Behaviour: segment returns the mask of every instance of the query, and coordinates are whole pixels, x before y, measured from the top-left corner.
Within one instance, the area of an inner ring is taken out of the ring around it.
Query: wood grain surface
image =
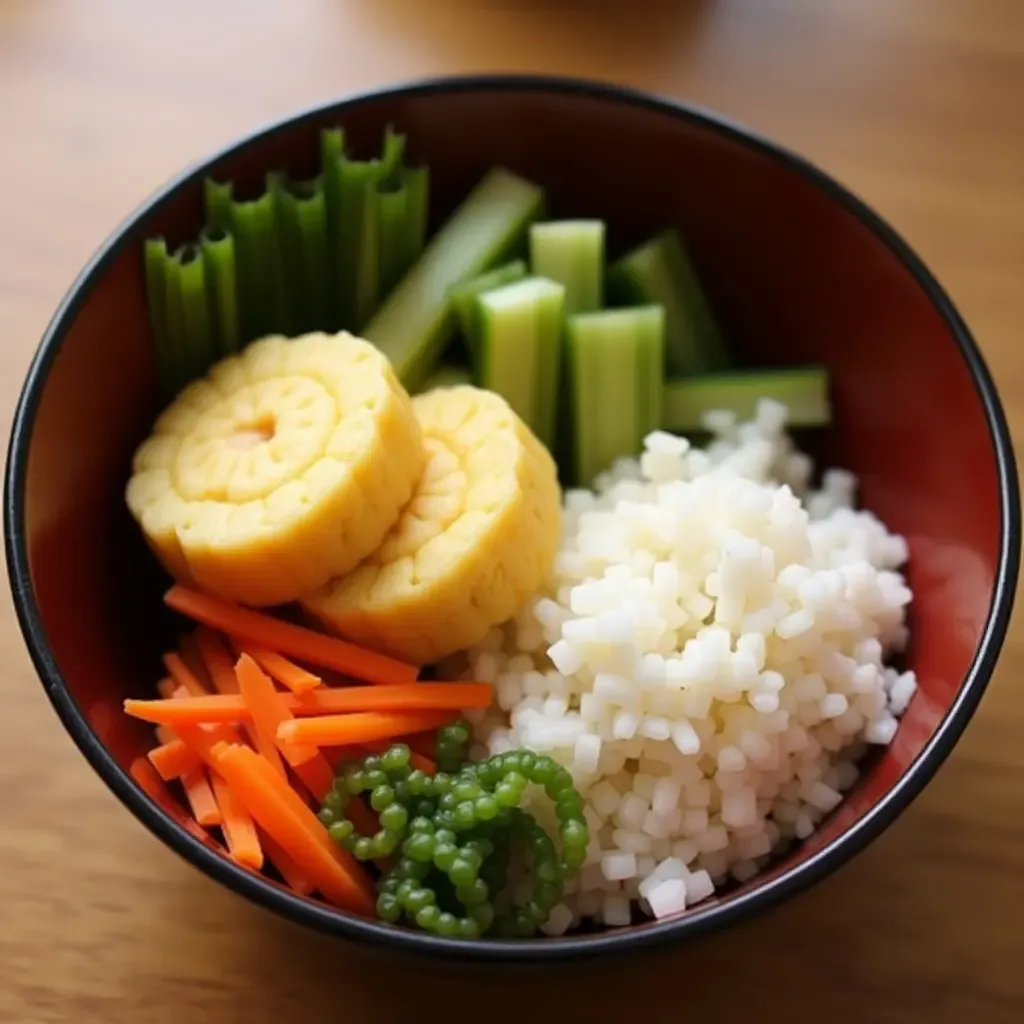
[[[1018,445],[1024,425],[1024,8],[1022,0],[374,0],[0,0],[0,414],[6,432],[26,365],[60,296],[98,243],[145,196],[187,162],[264,121],[333,95],[426,74],[484,70],[559,72],[611,79],[712,106],[801,152],[834,173],[894,223],[946,284],[979,339],[1005,398]],[[926,793],[881,840],[837,876],[769,916],[694,946],[594,969],[512,979],[394,966],[282,922],[217,887],[167,850],[124,811],[74,749],[37,684],[5,593],[0,636],[0,1019],[9,1022],[367,1022],[449,1018],[545,1020],[576,1013],[590,1020],[826,1022],[1016,1022],[1024,1018],[1024,632],[1014,628],[991,690],[961,746]]]

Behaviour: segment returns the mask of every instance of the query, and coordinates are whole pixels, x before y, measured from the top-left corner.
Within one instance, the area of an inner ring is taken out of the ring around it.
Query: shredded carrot
[[[176,684],[173,679],[165,676],[157,685],[157,690],[161,697],[165,699],[171,698],[173,692],[176,688]]]
[[[258,871],[262,868],[264,859],[263,853],[252,816],[235,796],[231,788],[219,774],[214,773],[212,777],[215,796],[223,819],[222,831],[232,858],[242,865]]]
[[[273,684],[256,669],[257,675],[242,670],[240,661],[233,673],[240,688],[240,694],[211,697],[207,699],[234,701],[241,704],[251,719],[250,734],[256,748],[268,761],[280,776],[285,777],[285,769],[276,737],[276,730],[281,720],[276,713],[273,700]]]
[[[298,765],[292,766],[292,769],[309,791],[318,804],[323,800],[334,781],[334,772],[332,766],[321,753],[317,752],[314,757]]]
[[[164,655],[163,662],[170,676],[178,687],[184,687],[188,694],[199,697],[205,695],[209,692],[177,653],[172,652]]]
[[[186,815],[151,764],[146,758],[141,757],[134,759],[129,768],[130,775],[149,798],[197,839],[221,853],[226,853],[221,845],[192,819]]]
[[[167,781],[172,781],[181,777],[200,766],[202,761],[180,738],[169,741],[149,751],[147,757],[162,780]]]
[[[305,694],[321,686],[322,681],[320,677],[308,671],[281,655],[262,647],[245,644],[233,637],[233,645],[237,654],[247,653],[259,666],[264,672],[296,694]]]
[[[276,690],[271,680],[248,655],[244,654],[238,660],[235,669],[243,700],[258,731],[263,732],[277,744],[285,760],[294,768],[316,757],[317,752],[314,747],[280,741],[278,734],[280,725],[293,719],[283,695]]]
[[[265,614],[231,604],[175,584],[165,595],[167,605],[182,614],[245,641],[312,664],[334,669],[344,674],[378,684],[413,683],[418,676],[418,668],[333,637],[276,619]]]
[[[213,687],[199,651],[195,632],[186,632],[179,637],[178,648],[178,654],[185,665],[200,683],[206,692],[211,692]]]
[[[331,715],[283,721],[278,728],[277,737],[280,742],[312,747],[357,745],[384,739],[388,740],[408,733],[441,726],[451,721],[455,714],[451,712],[425,711],[426,712],[356,713],[344,715]]]
[[[493,691],[484,683],[417,683],[409,685],[333,689],[321,688],[303,695],[279,694],[277,704],[291,716],[301,717],[328,714],[377,712],[457,711],[488,706]],[[217,694],[173,700],[125,700],[124,709],[130,715],[156,724],[239,722],[250,716],[250,702],[239,694]]]
[[[232,657],[218,634],[207,626],[200,626],[196,632],[196,643],[202,660],[215,690],[222,694],[236,694],[239,690]]]
[[[159,724],[155,726],[154,732],[158,742],[162,745],[170,742],[176,738],[176,735],[171,727],[166,725]]]
[[[237,745],[222,744],[215,751],[219,771],[235,796],[257,822],[292,858],[297,867],[324,897],[345,908],[368,917],[374,917],[375,902],[372,882],[355,860],[330,839],[324,826],[266,760],[250,749]]]
[[[223,821],[222,814],[210,783],[208,773],[204,767],[200,766],[182,776],[181,782],[194,817],[199,825],[209,827],[221,825]]]
[[[314,890],[312,885],[292,858],[277,841],[264,830],[258,830],[260,842],[266,856],[278,871],[287,886],[300,895],[308,895]]]

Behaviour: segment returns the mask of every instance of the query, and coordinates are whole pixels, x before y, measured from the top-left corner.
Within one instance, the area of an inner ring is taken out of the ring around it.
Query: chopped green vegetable
[[[564,285],[566,292],[565,304],[568,315],[598,311],[603,305],[604,252],[605,248],[605,223],[598,220],[567,220],[534,224],[530,230],[530,260],[532,273],[540,277],[548,278]]]
[[[225,231],[230,228],[231,220],[231,207],[233,200],[233,188],[231,184],[218,182],[208,177],[204,183],[204,200],[206,212],[207,224],[208,229]]]
[[[476,301],[478,296],[484,292],[496,289],[523,279],[527,274],[526,262],[520,259],[507,263],[469,279],[451,288],[449,292],[452,306],[458,319],[463,336],[470,351],[475,348],[479,332],[479,309]]]
[[[232,200],[230,204],[230,230],[234,239],[237,270],[239,313],[242,344],[262,336],[284,330],[286,318],[284,288],[279,262],[274,196],[268,191],[256,199],[249,201]]]
[[[168,330],[168,300],[167,289],[168,265],[170,258],[164,237],[146,240],[144,251],[146,290],[150,324],[153,335],[159,391],[166,400],[178,391],[182,377],[179,367],[177,349],[170,341]]]
[[[597,473],[609,469],[618,458],[635,456],[642,446],[643,438],[662,424],[663,360],[665,317],[663,306],[649,306],[576,315],[568,320],[568,346],[574,433],[576,482],[589,487]]]
[[[665,231],[619,260],[608,270],[607,283],[609,298],[615,305],[661,304],[665,309],[666,325],[665,351],[667,372],[671,375],[684,375],[722,370],[728,367],[728,359],[721,333],[696,272],[679,235],[673,231]]]
[[[205,230],[201,236],[200,243],[205,261],[207,289],[211,330],[216,340],[216,351],[222,357],[238,351],[240,342],[239,333],[236,269],[234,241],[229,232],[219,228]]]
[[[340,226],[341,220],[341,161],[345,152],[345,137],[342,129],[334,128],[321,131],[321,173],[324,189],[328,249],[326,275],[330,285],[328,291],[329,305],[327,322],[323,325],[326,329],[337,330],[340,324],[341,308]]]
[[[822,366],[806,366],[721,373],[667,382],[664,388],[662,422],[663,428],[679,432],[704,430],[704,416],[710,411],[725,410],[735,413],[738,419],[751,419],[755,414],[759,399],[770,399],[785,405],[788,410],[787,425],[796,428],[824,427],[831,423],[828,371]]]
[[[292,335],[323,327],[327,319],[328,287],[328,251],[326,205],[322,180],[292,181],[284,174],[269,174],[268,185],[274,200],[281,273],[287,314],[287,332]]]
[[[554,441],[558,407],[558,395],[566,296],[566,287],[549,279],[533,277],[486,292],[478,297],[480,336],[476,351],[476,380],[480,385],[501,395],[549,449]]]
[[[364,336],[384,352],[407,388],[416,389],[435,364],[451,334],[452,322],[448,291],[454,285],[485,270],[505,258],[543,207],[544,190],[500,167],[489,172],[432,239],[422,255],[362,331]]]
[[[187,244],[176,251],[166,265],[165,287],[168,311],[169,340],[177,355],[182,376],[178,388],[202,375],[216,357],[210,323],[206,286],[204,255],[199,247]]]

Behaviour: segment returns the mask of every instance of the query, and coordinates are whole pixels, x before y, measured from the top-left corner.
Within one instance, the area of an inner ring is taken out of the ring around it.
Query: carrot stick
[[[274,688],[273,684],[250,656],[244,654],[239,658],[235,669],[241,692],[241,696],[258,731],[263,733],[278,745],[286,761],[294,768],[316,757],[317,752],[314,747],[280,741],[278,735],[279,727],[293,718],[282,695]]]
[[[172,652],[164,655],[163,662],[171,678],[178,687],[184,687],[189,694],[196,697],[207,695],[209,692],[200,681],[187,666],[181,657],[176,653]]]
[[[268,761],[280,776],[285,777],[286,773],[276,738],[276,729],[280,719],[269,711],[260,713],[254,711],[266,697],[262,681],[253,678],[247,674],[243,684],[241,672],[233,671],[241,691],[239,694],[218,698],[241,702],[252,719],[249,725],[249,733],[255,747]],[[268,679],[267,685],[273,688]]]
[[[205,768],[201,766],[182,776],[181,782],[194,817],[199,825],[209,827],[223,825],[223,819],[221,810],[216,800]]]
[[[183,826],[189,833],[202,842],[222,853],[226,853],[222,846],[193,820],[186,815],[150,762],[146,758],[140,757],[132,761],[129,770],[130,775],[148,797],[170,817]]]
[[[212,688],[211,682],[200,654],[194,632],[186,632],[179,636],[178,653],[182,661],[199,682],[206,692],[211,692]]]
[[[326,715],[314,718],[294,719],[282,722],[278,728],[277,737],[280,742],[314,747],[355,745],[398,736],[432,727],[439,727],[455,718],[454,712],[425,711],[427,712],[357,713],[342,715]]]
[[[215,796],[223,819],[222,831],[232,858],[242,865],[258,871],[262,868],[264,858],[253,818],[234,794],[231,788],[216,772],[212,777]]]
[[[215,690],[222,694],[235,694],[240,691],[234,669],[234,661],[218,634],[207,626],[200,626],[196,632],[196,643],[202,660]]]
[[[258,832],[261,845],[267,857],[281,875],[286,885],[300,895],[308,895],[313,891],[313,887],[291,856],[263,829]]]
[[[233,794],[259,824],[292,858],[299,869],[324,897],[345,908],[368,917],[374,916],[375,904],[372,882],[353,858],[331,841],[323,825],[265,759],[249,748],[226,744],[218,747],[216,753],[219,769]]]
[[[292,766],[295,773],[310,792],[319,805],[334,782],[334,770],[322,753],[317,752],[315,756],[299,765]]]
[[[154,730],[157,741],[161,744],[165,744],[170,742],[176,738],[176,735],[171,727],[166,725],[156,725]]]
[[[291,717],[367,712],[460,711],[469,708],[487,707],[493,692],[488,685],[475,683],[416,683],[408,685],[331,689],[324,687],[302,695],[278,694],[278,703]],[[125,700],[124,707],[128,714],[156,724],[238,722],[251,715],[249,702],[240,694],[217,694],[173,700]]]
[[[170,699],[173,693],[176,688],[176,684],[173,679],[167,677],[161,679],[156,688],[161,697],[165,699]]]
[[[202,765],[202,760],[179,738],[170,741],[149,751],[147,756],[151,764],[163,781],[172,781],[181,777]]]
[[[417,668],[350,643],[231,604],[175,584],[165,595],[167,605],[182,614],[243,640],[316,665],[320,665],[369,682],[381,684],[412,683],[419,676]]]
[[[296,694],[305,694],[321,685],[321,678],[297,665],[283,656],[267,649],[253,645],[246,645],[237,640],[232,640],[237,654],[247,653],[259,666],[262,670]]]

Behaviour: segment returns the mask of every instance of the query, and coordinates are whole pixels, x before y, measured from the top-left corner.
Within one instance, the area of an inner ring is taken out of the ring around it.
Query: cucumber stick
[[[534,224],[530,231],[530,260],[532,273],[561,283],[566,288],[566,310],[569,315],[599,310],[603,305],[605,226],[600,220],[567,220]]]
[[[431,371],[451,334],[454,323],[448,294],[452,286],[478,274],[507,258],[543,207],[544,190],[500,167],[488,173],[431,240],[421,256],[368,323],[362,333],[388,357],[405,387],[415,390]]]
[[[828,371],[822,366],[806,366],[731,372],[705,375],[667,382],[664,389],[661,426],[666,429],[682,433],[704,430],[703,418],[709,412],[721,410],[731,411],[741,420],[754,418],[759,399],[771,399],[784,405],[788,408],[787,425],[794,428],[824,427],[831,424]]]
[[[727,353],[719,328],[690,258],[678,234],[667,230],[625,256],[608,268],[607,284],[609,298],[614,305],[628,306],[645,303],[658,303],[666,309],[666,370],[671,375],[684,375],[725,370],[728,366]]]
[[[564,285],[544,278],[528,278],[479,295],[478,299],[480,332],[476,352],[476,380],[479,385],[501,395],[547,447],[553,445],[557,416],[557,402],[566,293]]]
[[[526,263],[522,260],[514,260],[454,286],[449,293],[451,303],[467,346],[471,352],[475,348],[479,332],[479,309],[476,298],[481,294],[521,280],[527,276]]]
[[[634,457],[640,452],[645,435],[661,426],[662,416],[665,310],[659,304],[571,316],[568,320],[568,365],[571,376],[575,483],[589,487],[598,473],[608,469],[620,457]]]

